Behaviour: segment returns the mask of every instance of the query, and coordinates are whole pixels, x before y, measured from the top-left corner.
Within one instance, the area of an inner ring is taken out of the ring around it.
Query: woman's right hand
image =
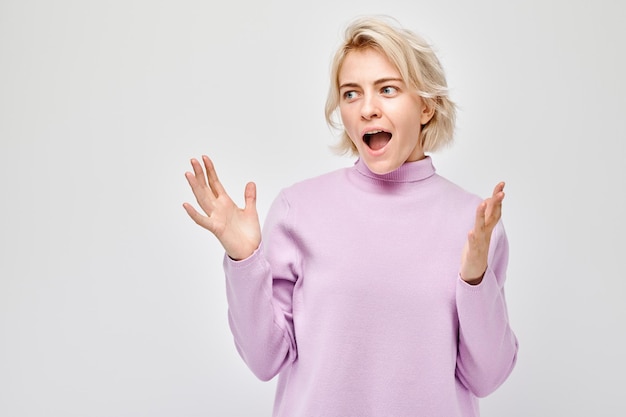
[[[245,192],[245,206],[240,210],[226,192],[219,180],[212,162],[207,156],[203,154],[202,159],[206,171],[206,175],[199,161],[192,158],[191,163],[194,173],[186,172],[185,176],[192,190],[198,204],[205,214],[201,214],[190,203],[184,203],[183,207],[194,222],[213,233],[221,243],[229,257],[235,260],[241,260],[247,258],[259,247],[261,240],[261,229],[256,207],[256,185],[251,182],[246,185]]]

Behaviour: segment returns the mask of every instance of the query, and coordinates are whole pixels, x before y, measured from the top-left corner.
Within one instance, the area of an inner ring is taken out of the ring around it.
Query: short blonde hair
[[[407,86],[416,89],[427,107],[434,108],[433,117],[422,128],[419,139],[425,152],[433,152],[451,143],[453,138],[456,114],[456,107],[449,97],[445,75],[439,60],[430,45],[418,35],[408,30],[398,27],[382,17],[361,17],[352,22],[346,29],[344,41],[335,54],[331,66],[330,86],[325,108],[326,121],[332,128],[343,129],[342,124],[335,119],[340,100],[338,75],[342,65],[349,52],[372,48],[384,54],[397,68]],[[357,155],[357,150],[344,129],[341,141],[336,147],[339,152]]]

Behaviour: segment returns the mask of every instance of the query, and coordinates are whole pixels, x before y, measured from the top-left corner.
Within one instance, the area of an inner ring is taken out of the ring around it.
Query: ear
[[[426,124],[431,120],[434,115],[435,111],[435,108],[434,103],[423,100],[422,101],[422,110],[420,116],[420,122],[422,126]]]

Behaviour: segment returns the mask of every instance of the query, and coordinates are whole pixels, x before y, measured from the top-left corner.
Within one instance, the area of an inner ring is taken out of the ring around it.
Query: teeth
[[[382,130],[373,130],[375,131],[370,131],[364,133],[367,135],[371,135],[383,132]]]

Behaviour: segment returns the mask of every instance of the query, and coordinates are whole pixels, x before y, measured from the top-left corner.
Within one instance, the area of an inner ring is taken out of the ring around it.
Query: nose
[[[374,118],[377,118],[381,116],[381,112],[378,97],[373,94],[365,94],[362,101],[361,111],[361,115],[362,119],[366,120],[370,120]]]

